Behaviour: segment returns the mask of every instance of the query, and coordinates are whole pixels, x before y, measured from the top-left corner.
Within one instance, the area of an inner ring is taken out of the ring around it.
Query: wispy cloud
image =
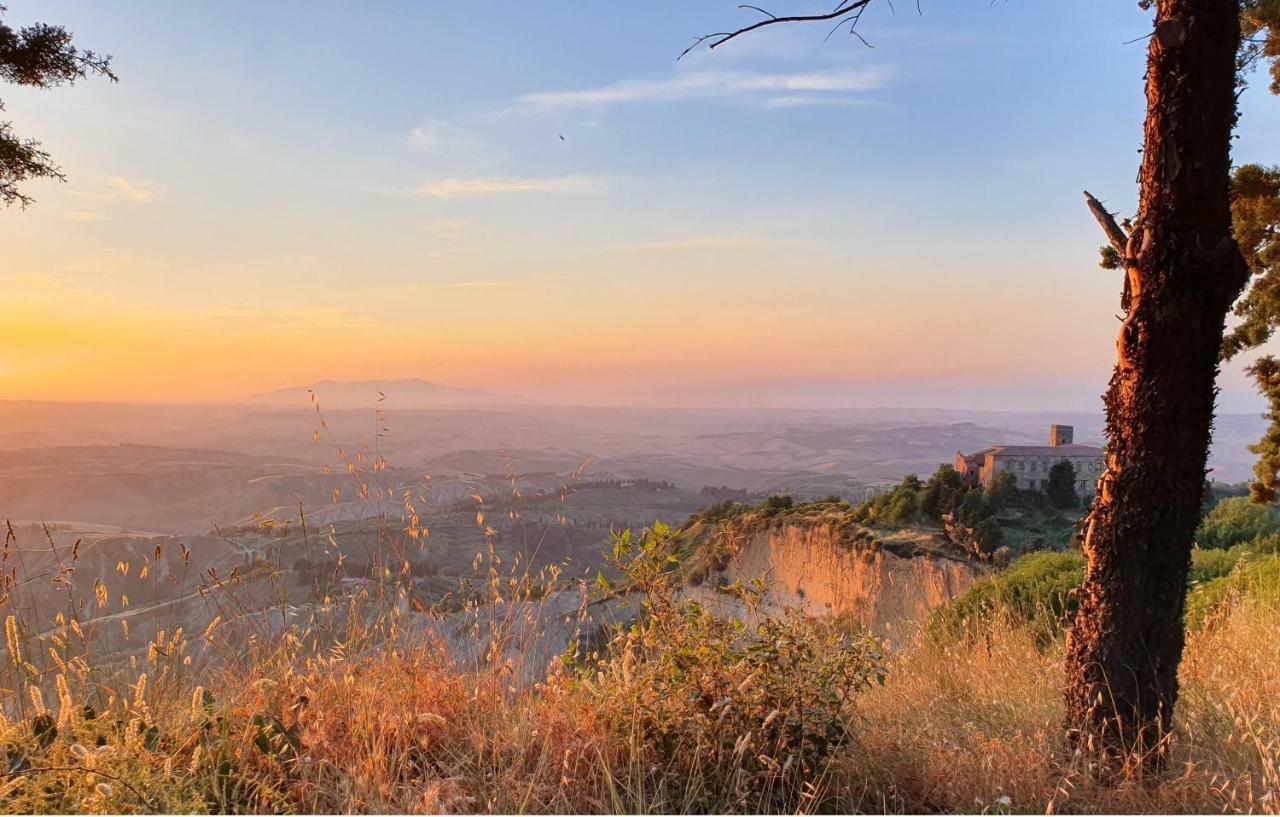
[[[77,286],[77,282],[69,277],[47,273],[33,272],[0,274],[0,283],[15,286],[50,289],[57,288],[69,288]]]
[[[476,228],[475,223],[456,219],[443,219],[434,222],[426,227],[428,233],[438,238],[449,240],[457,240],[473,234]]]
[[[395,292],[409,292],[425,290],[487,290],[520,288],[587,277],[585,272],[524,278],[463,280],[430,282],[426,281],[415,281],[411,283],[392,285],[380,288],[384,291]]]
[[[108,178],[107,185],[110,197],[122,199],[137,203],[148,203],[154,200],[158,192],[157,186],[147,182],[117,176]]]
[[[492,289],[513,288],[574,279],[583,277],[583,274],[566,274],[562,275],[546,276],[532,278],[461,281],[434,284],[426,286],[441,289]]]
[[[558,177],[476,178],[448,178],[423,184],[411,191],[414,195],[431,198],[446,199],[486,197],[521,194],[599,193],[607,189],[604,181],[597,177],[577,175],[567,175]]]
[[[470,131],[444,119],[431,118],[424,120],[414,127],[404,139],[404,143],[407,148],[419,152],[458,159],[479,160],[490,158],[489,152],[481,139]]]
[[[109,176],[98,189],[69,191],[71,195],[84,202],[99,204],[108,202],[123,201],[135,204],[145,204],[154,201],[161,191],[161,186],[150,182],[118,176]],[[82,221],[103,221],[104,215],[87,207],[79,210],[69,211],[63,216],[65,220]]]
[[[455,246],[441,248],[429,251],[428,256],[434,258],[446,258],[461,255],[468,255],[480,252],[482,248],[474,246]]]
[[[81,209],[63,211],[57,216],[60,220],[79,223],[87,223],[98,222],[106,220],[106,215],[96,210]]]
[[[784,95],[766,98],[759,103],[761,108],[768,110],[779,110],[806,107],[888,107],[882,100],[863,98],[853,98],[844,96]]]
[[[886,68],[879,66],[853,70],[830,70],[799,73],[765,73],[732,71],[696,70],[657,80],[625,80],[594,88],[530,93],[520,96],[520,102],[543,109],[589,107],[638,102],[660,102],[742,96],[779,92],[810,94],[869,92],[885,87],[890,75]]]
[[[606,247],[607,252],[674,252],[708,250],[723,250],[727,251],[801,246],[802,242],[792,239],[763,236],[729,235],[706,235],[654,241]]]
[[[245,302],[235,306],[211,307],[184,310],[178,314],[183,321],[189,323],[201,323],[221,327],[233,324],[248,326],[261,326],[266,319],[270,321],[274,330],[296,333],[308,333],[326,330],[371,329],[381,325],[375,316],[363,310],[337,305],[317,305],[281,310],[278,304],[255,302]]]

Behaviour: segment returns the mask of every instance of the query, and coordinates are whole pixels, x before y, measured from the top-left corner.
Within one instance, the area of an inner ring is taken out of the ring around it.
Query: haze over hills
[[[275,393],[282,404],[154,405],[0,402],[0,519],[57,520],[181,534],[240,524],[256,513],[290,518],[302,503],[306,513],[329,519],[365,518],[375,511],[353,500],[356,491],[340,454],[386,461],[385,485],[402,489],[430,476],[432,510],[446,507],[473,494],[488,496],[510,492],[512,474],[521,490],[554,492],[577,472],[583,480],[670,482],[682,509],[706,503],[703,488],[816,497],[835,494],[858,500],[911,473],[926,475],[961,451],[976,451],[993,444],[1037,444],[1051,422],[1074,424],[1079,442],[1102,443],[1101,416],[1060,412],[986,412],[937,409],[765,410],[668,409],[535,406],[406,408],[397,400],[362,400],[380,381],[339,385],[336,396],[361,401],[358,409],[335,406],[324,396],[318,419],[302,389]],[[1220,415],[1217,420],[1210,476],[1226,483],[1248,479],[1254,458],[1246,446],[1260,438],[1266,423],[1257,415]],[[450,393],[486,393],[411,382]],[[373,431],[375,406],[384,413],[376,437]],[[626,506],[628,488],[615,488],[616,500]],[[636,520],[653,522],[640,507]]]
[[[338,409],[370,408],[380,401],[402,408],[472,407],[499,405],[508,405],[525,401],[515,396],[495,393],[477,389],[432,383],[418,377],[394,380],[371,380],[349,381],[322,380],[306,386],[289,387],[251,396],[246,401],[253,405],[276,406],[296,406],[309,404],[313,394],[324,407]]]

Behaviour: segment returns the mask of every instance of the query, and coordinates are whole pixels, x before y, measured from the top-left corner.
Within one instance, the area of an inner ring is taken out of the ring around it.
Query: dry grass
[[[365,632],[358,653],[332,648],[319,655],[297,643],[258,652],[251,670],[219,673],[198,690],[194,676],[172,684],[174,663],[152,662],[148,679],[116,688],[90,717],[84,708],[94,688],[62,675],[62,702],[38,694],[25,719],[11,718],[0,729],[10,773],[3,792],[6,811],[587,812],[679,812],[694,807],[731,811],[767,809],[767,801],[729,797],[708,801],[709,793],[734,791],[732,754],[689,766],[701,743],[681,744],[680,764],[657,750],[658,733],[639,716],[656,705],[638,693],[655,685],[630,659],[600,666],[585,684],[569,673],[527,684],[506,664],[462,671],[429,639],[399,639],[384,631],[381,649],[368,649],[376,634]],[[891,659],[886,682],[859,691],[844,712],[851,735],[804,786],[832,794],[822,806],[873,811],[1080,812],[1277,812],[1280,792],[1280,611],[1244,599],[1190,637],[1172,763],[1164,778],[1102,784],[1089,778],[1083,763],[1067,760],[1059,737],[1061,649],[1008,622],[994,624],[982,638],[947,644],[917,643]],[[716,667],[687,666],[690,690],[714,674],[721,688],[736,688],[737,678],[715,653]],[[679,675],[663,674],[665,711],[680,714]],[[759,727],[748,718],[732,725],[743,734]],[[806,811],[806,799],[796,796],[791,807]],[[724,774],[724,787],[706,776]]]
[[[570,651],[545,672],[548,644],[537,645],[540,608],[556,578],[499,574],[490,539],[485,591],[459,613],[473,617],[466,654],[410,603],[412,590],[386,569],[369,590],[316,604],[285,627],[259,627],[272,616],[241,606],[235,581],[204,579],[201,594],[225,614],[200,634],[161,630],[125,661],[105,661],[94,652],[93,625],[74,603],[52,617],[21,603],[32,581],[15,569],[4,575],[4,646],[0,662],[0,809],[7,812],[656,813],[789,811],[952,812],[1280,812],[1280,617],[1274,588],[1231,594],[1188,637],[1172,761],[1163,777],[1099,782],[1083,759],[1068,757],[1061,735],[1062,643],[1025,615],[992,614],[969,637],[937,630],[885,660],[872,641],[796,615],[740,626],[680,601],[666,530],[614,542],[624,585],[645,611],[636,627]],[[130,619],[128,604],[102,584],[94,586],[98,614],[113,627]],[[378,561],[393,566],[400,548],[420,539],[417,512],[406,498],[404,533]],[[51,581],[74,584],[74,551]],[[9,532],[4,562],[23,558]],[[589,595],[578,586],[580,625]],[[161,564],[160,551],[134,571]],[[541,637],[564,639],[564,627]]]
[[[1061,646],[1038,647],[1035,635],[1006,621],[996,621],[984,637],[958,644],[920,643],[894,658],[886,685],[866,695],[859,716],[861,743],[880,778],[889,781],[892,806],[908,811],[1168,813],[1249,812],[1278,813],[1280,800],[1280,610],[1246,600],[1225,611],[1208,628],[1190,634],[1181,674],[1182,690],[1169,772],[1159,779],[1111,781],[1107,786],[1092,778],[1081,758],[1069,759],[1061,733]]]

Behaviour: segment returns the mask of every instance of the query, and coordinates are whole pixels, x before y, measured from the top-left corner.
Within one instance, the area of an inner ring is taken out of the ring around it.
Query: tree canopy
[[[1260,506],[1243,497],[1225,499],[1218,503],[1202,522],[1197,532],[1196,541],[1201,548],[1226,548],[1280,531],[1280,522],[1271,508]]]
[[[61,26],[39,23],[15,29],[0,19],[0,80],[17,85],[49,88],[72,83],[92,75],[103,75],[115,81],[116,77],[109,66],[111,57],[75,47],[72,33]],[[18,188],[21,183],[36,178],[64,179],[63,173],[37,140],[21,138],[13,131],[11,122],[0,120],[0,204],[26,206],[34,200]],[[0,99],[0,113],[6,109]],[[6,13],[5,7],[0,5],[0,14]]]
[[[1273,93],[1280,94],[1280,27],[1280,3],[1276,0],[1246,0],[1242,3],[1241,22],[1242,45],[1239,60],[1242,74],[1262,60],[1269,60],[1270,88]]]
[[[1075,490],[1076,473],[1073,465],[1068,460],[1063,460],[1050,467],[1045,493],[1047,500],[1055,507],[1063,509],[1076,507],[1080,502]]]

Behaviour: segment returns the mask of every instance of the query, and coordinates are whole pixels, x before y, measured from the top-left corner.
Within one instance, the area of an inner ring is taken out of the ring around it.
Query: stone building
[[[969,484],[988,486],[996,473],[1009,472],[1015,476],[1017,489],[1043,491],[1047,486],[1050,468],[1064,460],[1071,463],[1075,470],[1076,493],[1083,497],[1090,497],[1096,492],[1096,485],[1103,472],[1104,449],[1095,446],[1079,445],[1073,443],[1073,427],[1065,425],[1051,425],[1048,446],[998,445],[967,455],[957,451],[955,468]]]

